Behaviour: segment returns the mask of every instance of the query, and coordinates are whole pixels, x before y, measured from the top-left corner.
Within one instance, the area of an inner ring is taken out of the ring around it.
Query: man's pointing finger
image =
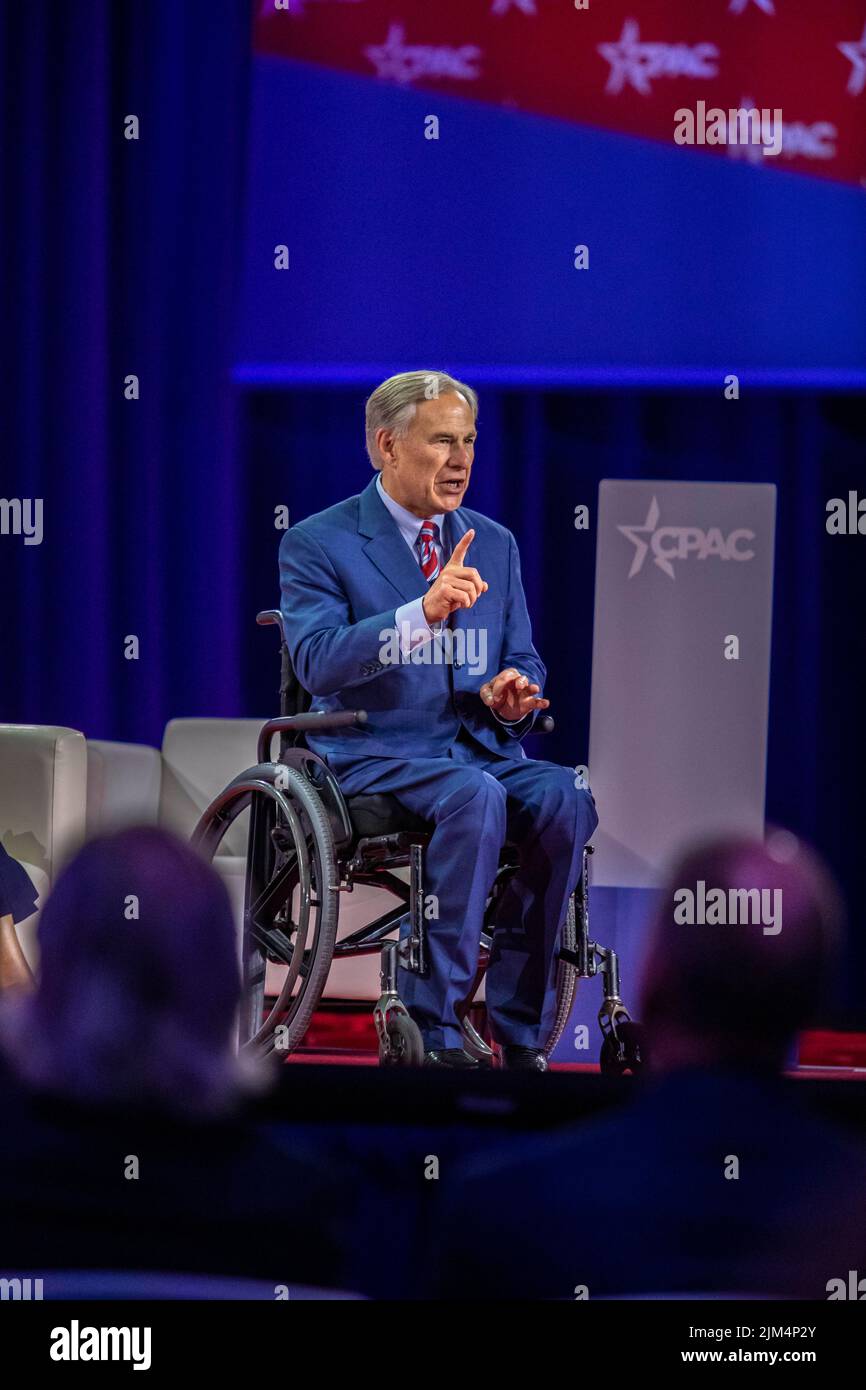
[[[458,565],[462,565],[467,551],[475,535],[474,529],[470,528],[458,542],[453,551],[449,563]]]

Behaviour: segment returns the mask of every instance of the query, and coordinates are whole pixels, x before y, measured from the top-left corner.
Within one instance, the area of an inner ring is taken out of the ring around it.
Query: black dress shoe
[[[424,1066],[466,1070],[473,1069],[479,1069],[479,1063],[472,1058],[461,1048],[448,1048],[444,1049],[431,1049],[425,1053]]]
[[[504,1045],[502,1052],[502,1059],[504,1068],[510,1070],[545,1072],[549,1070],[548,1060],[544,1050],[520,1045]]]

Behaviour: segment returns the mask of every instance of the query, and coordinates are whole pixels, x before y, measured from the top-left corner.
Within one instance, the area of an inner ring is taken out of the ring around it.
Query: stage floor
[[[371,1009],[344,1007],[318,1010],[302,1045],[286,1059],[288,1064],[299,1065],[377,1066],[377,1044]],[[866,1033],[840,1032],[817,1030],[802,1034],[799,1042],[798,1065],[787,1070],[785,1075],[806,1079],[841,1080],[866,1080]],[[550,1070],[560,1073],[599,1074],[599,1064],[590,1062],[572,1063],[555,1062]]]
[[[329,1051],[314,1049],[300,1049],[285,1060],[288,1064],[308,1066],[334,1065],[343,1066],[377,1067],[378,1063],[376,1054],[363,1051],[339,1050]],[[786,1076],[800,1079],[847,1080],[866,1081],[866,1068],[827,1066],[799,1066],[784,1072]],[[549,1070],[558,1073],[589,1074],[601,1074],[598,1064],[572,1064],[554,1063]]]

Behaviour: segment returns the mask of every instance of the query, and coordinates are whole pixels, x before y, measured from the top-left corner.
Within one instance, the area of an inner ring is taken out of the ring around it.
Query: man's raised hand
[[[514,668],[506,668],[490,681],[481,686],[479,693],[484,703],[503,719],[511,721],[520,719],[533,711],[546,709],[549,705],[549,701],[539,696],[540,687]]]
[[[488,589],[488,584],[482,580],[477,569],[464,565],[466,553],[475,535],[475,530],[470,528],[456,545],[450,558],[424,596],[422,606],[427,622],[431,624],[443,621],[456,609],[472,607],[480,595]]]

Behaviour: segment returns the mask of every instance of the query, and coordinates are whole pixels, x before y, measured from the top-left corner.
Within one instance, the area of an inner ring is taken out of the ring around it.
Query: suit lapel
[[[424,595],[425,581],[418,562],[400,532],[398,526],[378,496],[375,475],[360,497],[359,510],[359,534],[366,539],[363,552],[406,603]]]
[[[375,475],[359,498],[359,534],[365,538],[364,553],[405,602],[409,602],[423,595],[425,591],[425,581],[418,561],[406,543],[396,523],[379,497]],[[447,563],[457,543],[469,528],[469,522],[458,509],[445,515],[443,531],[443,562]],[[451,625],[463,626],[473,611],[462,609],[451,614]],[[475,563],[476,547],[481,548],[477,536],[470,548],[469,562]],[[483,570],[479,561],[475,567]]]
[[[469,523],[459,508],[454,512],[446,514],[444,524],[443,547],[446,563],[461,538],[469,528]],[[471,552],[477,542],[473,542],[470,552]]]

